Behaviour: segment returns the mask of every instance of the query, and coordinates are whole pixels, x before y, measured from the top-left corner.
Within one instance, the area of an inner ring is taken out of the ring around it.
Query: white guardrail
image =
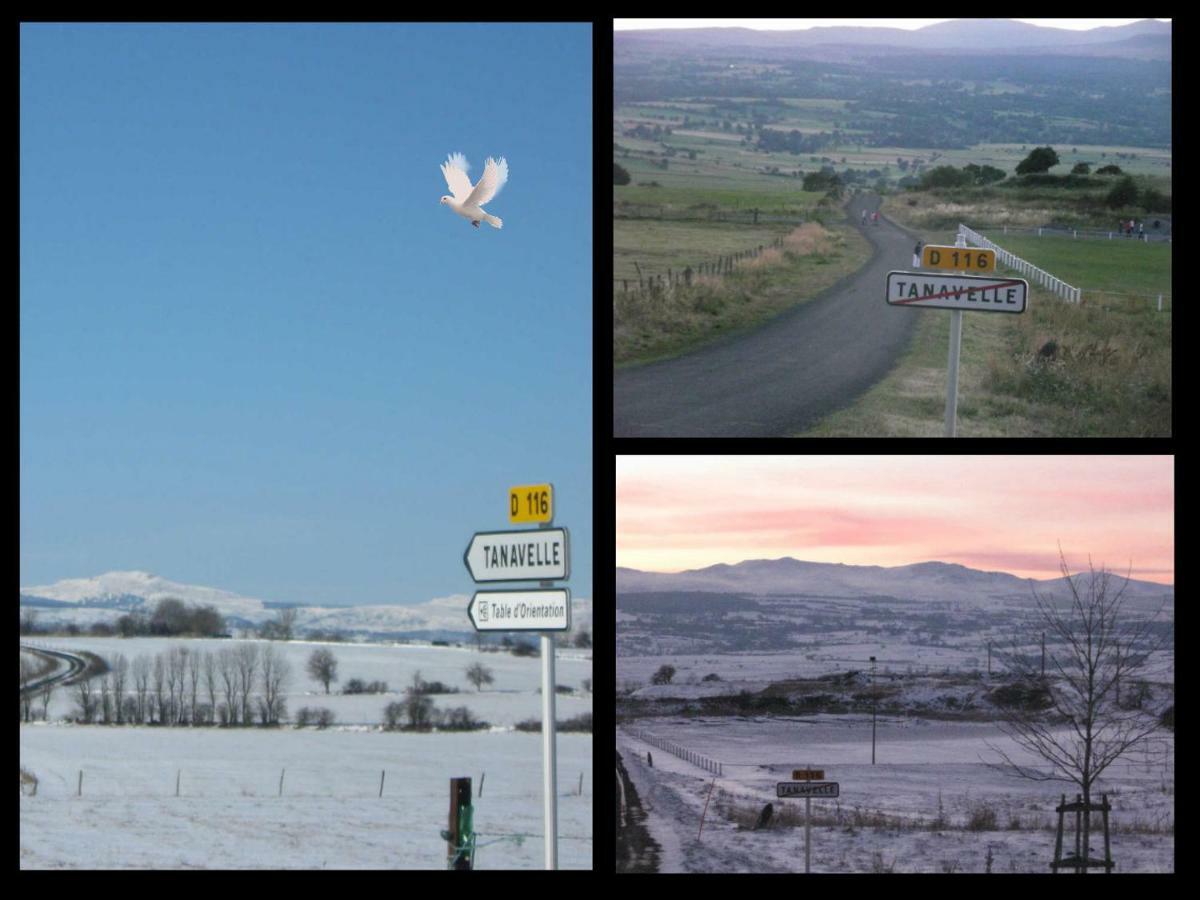
[[[716,775],[723,775],[723,765],[719,762],[673,742],[649,733],[640,728],[633,726],[625,726],[624,730],[637,739],[670,753],[689,763]]]
[[[1025,260],[1005,250],[993,242],[964,225],[959,224],[959,234],[965,237],[967,241],[975,245],[994,250],[999,260],[1022,275],[1032,279],[1064,299],[1074,303],[1080,303],[1081,290],[1044,271]]]

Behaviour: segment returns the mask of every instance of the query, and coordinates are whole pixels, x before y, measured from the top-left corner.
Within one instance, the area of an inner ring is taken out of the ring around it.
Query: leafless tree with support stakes
[[[1001,759],[988,766],[1029,780],[1073,782],[1081,789],[1084,805],[1090,804],[1093,784],[1111,764],[1140,745],[1160,726],[1157,718],[1148,710],[1120,702],[1120,682],[1130,686],[1155,652],[1170,643],[1170,628],[1157,628],[1162,607],[1150,618],[1126,616],[1122,607],[1129,575],[1120,584],[1108,570],[1096,570],[1089,557],[1089,575],[1071,575],[1060,546],[1060,567],[1071,595],[1068,603],[1057,603],[1051,597],[1034,594],[1035,607],[1028,633],[1014,639],[1011,650],[1000,653],[1001,659],[1024,688],[1022,701],[999,704],[1002,731],[1022,748],[1049,764],[1049,769],[1019,764],[1000,748],[987,744]],[[1026,654],[1021,648],[1037,644],[1043,629],[1054,647],[1043,676],[1039,654]],[[1090,814],[1083,815],[1083,849],[1087,857]]]

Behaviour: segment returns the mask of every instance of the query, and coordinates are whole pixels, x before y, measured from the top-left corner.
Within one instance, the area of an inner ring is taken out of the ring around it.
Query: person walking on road
[[[861,225],[865,226],[867,217],[867,211],[864,207],[861,212]]]
[[[914,268],[919,268],[921,263],[921,243],[919,240],[915,247],[913,255],[913,260],[912,264]]]
[[[878,226],[879,216],[878,210],[872,213],[872,219],[875,226]]]

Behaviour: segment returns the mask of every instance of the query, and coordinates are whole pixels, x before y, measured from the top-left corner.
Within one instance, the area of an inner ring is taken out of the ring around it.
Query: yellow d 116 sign
[[[553,489],[551,484],[513,486],[509,490],[509,522],[514,523],[547,523],[553,521]]]
[[[922,250],[922,267],[949,270],[994,272],[996,265],[994,250],[932,245],[926,245]]]

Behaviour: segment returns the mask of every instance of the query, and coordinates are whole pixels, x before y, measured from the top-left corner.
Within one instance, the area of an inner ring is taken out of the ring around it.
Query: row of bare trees
[[[122,654],[114,655],[109,671],[100,678],[80,680],[74,687],[78,721],[89,724],[232,725],[277,725],[286,715],[284,696],[291,673],[290,666],[274,646],[247,643],[201,653],[179,644],[151,658],[141,654],[131,661]]]

